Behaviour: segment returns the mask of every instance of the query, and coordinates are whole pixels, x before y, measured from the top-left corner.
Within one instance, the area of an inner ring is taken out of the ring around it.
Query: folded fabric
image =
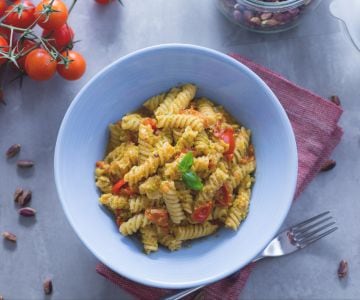
[[[264,80],[278,98],[287,113],[295,134],[297,144],[298,156],[298,177],[295,198],[300,194],[316,175],[326,160],[328,160],[333,150],[339,142],[343,133],[338,124],[339,119],[342,113],[342,109],[331,102],[287,80],[278,74],[239,55],[235,54],[231,54],[231,56],[246,65]],[[247,280],[254,265],[255,264],[251,264],[229,277],[214,283],[208,286],[201,291],[202,295],[205,299],[237,299]],[[173,290],[160,289],[142,285],[129,280],[117,274],[108,268],[103,264],[99,263],[96,268],[97,272],[128,292],[139,299],[158,299],[176,292]]]

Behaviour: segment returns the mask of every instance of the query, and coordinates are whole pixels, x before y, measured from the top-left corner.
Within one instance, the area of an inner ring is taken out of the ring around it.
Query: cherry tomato
[[[9,41],[11,33],[10,29],[5,27],[0,27],[0,36],[4,37],[7,41]]]
[[[123,179],[121,179],[115,183],[112,188],[112,193],[115,194],[119,194],[121,189],[122,189],[123,186],[127,184],[127,182]]]
[[[192,220],[196,222],[203,223],[209,216],[211,212],[212,208],[212,202],[208,202],[196,208],[192,214]]]
[[[35,42],[31,40],[26,39],[24,40],[19,42],[18,45],[17,49],[15,50],[16,54],[19,53],[23,54],[27,52],[32,48],[34,48],[36,44]],[[20,68],[20,69],[24,70],[25,68],[25,62],[27,55],[27,54],[17,59],[17,62]]]
[[[1,35],[0,38],[0,50],[3,52],[8,52],[9,50],[9,45],[5,38],[4,39]],[[8,59],[4,58],[0,53],[0,65],[4,64],[7,60]]]
[[[84,73],[86,69],[86,62],[82,55],[74,51],[70,50],[62,53],[62,57],[63,56],[69,59],[69,63],[67,64],[58,64],[57,69],[58,73],[64,78],[68,80],[76,80],[80,78]]]
[[[35,5],[29,0],[17,0],[11,5],[6,9],[6,14],[14,9],[16,9],[12,12],[5,18],[4,23],[10,25],[21,28],[27,28],[34,24],[35,20]]]
[[[39,26],[45,29],[51,30],[59,28],[66,23],[68,16],[68,11],[66,6],[63,1],[59,0],[55,0],[50,6],[52,0],[43,0],[36,6],[35,16],[40,18],[37,22]]]
[[[25,70],[28,76],[34,80],[47,80],[51,78],[55,74],[56,70],[57,63],[46,50],[42,49],[33,49],[27,56],[25,60]]]
[[[217,204],[220,206],[222,206],[226,207],[230,205],[231,200],[230,193],[228,187],[224,184],[216,193],[215,195],[216,203]]]
[[[157,124],[155,119],[149,118],[145,118],[143,122],[144,125],[150,125],[154,131],[155,130],[157,129]]]
[[[168,212],[164,209],[146,209],[145,212],[145,216],[152,222],[157,225],[161,227],[167,227],[168,225],[168,218],[169,220]]]
[[[64,24],[59,28],[52,30],[43,29],[42,37],[49,39],[49,43],[55,47],[58,51],[62,51],[72,43],[74,36],[74,32],[71,27],[67,24]]]
[[[228,150],[224,153],[225,157],[229,160],[232,160],[235,148],[235,142],[234,133],[234,129],[232,128],[226,128],[222,133],[220,137],[223,141],[229,145],[229,146]]]
[[[7,4],[6,0],[0,0],[0,17],[3,16],[7,7]]]
[[[112,0],[94,0],[98,3],[104,5],[108,4],[114,1]]]

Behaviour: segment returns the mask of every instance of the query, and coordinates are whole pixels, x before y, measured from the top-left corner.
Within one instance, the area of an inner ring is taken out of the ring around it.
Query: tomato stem
[[[78,0],[73,0],[73,1],[69,9],[68,10],[68,11],[69,16],[71,12],[75,5],[77,1]]]

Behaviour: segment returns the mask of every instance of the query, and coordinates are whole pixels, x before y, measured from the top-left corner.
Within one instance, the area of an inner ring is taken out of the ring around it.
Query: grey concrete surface
[[[6,89],[7,107],[0,106],[0,154],[4,152],[11,143],[20,143],[24,146],[19,157],[35,159],[36,167],[28,172],[17,172],[14,159],[7,161],[2,154],[0,158],[0,231],[9,230],[18,235],[18,243],[14,246],[0,240],[0,295],[7,299],[132,299],[127,294],[95,273],[96,259],[78,239],[65,217],[56,192],[53,174],[53,153],[58,129],[65,111],[80,88],[97,72],[116,59],[135,50],[152,45],[174,42],[191,43],[216,49],[225,52],[237,52],[282,74],[291,80],[325,97],[334,94],[340,95],[345,111],[340,123],[345,129],[343,140],[332,155],[338,164],[333,171],[319,175],[294,204],[284,225],[288,225],[325,210],[331,210],[336,218],[340,229],[330,237],[302,251],[287,257],[265,260],[258,263],[241,295],[242,299],[360,299],[360,238],[359,197],[360,163],[359,159],[360,135],[360,55],[349,39],[341,22],[331,16],[328,10],[330,1],[324,0],[318,9],[299,27],[288,32],[274,35],[262,35],[250,33],[231,24],[216,10],[212,0],[124,0],[125,8],[114,3],[106,7],[100,7],[92,0],[79,0],[69,20],[76,33],[76,39],[81,40],[75,47],[87,57],[88,67],[86,75],[78,82],[66,82],[57,76],[48,82],[38,83],[25,79],[21,90],[17,83],[8,84]],[[39,211],[35,220],[23,220],[18,217],[12,199],[13,192],[18,184],[33,189],[32,206]],[[349,278],[339,281],[336,275],[337,265],[342,258],[349,261]],[[54,290],[52,297],[44,297],[42,290],[42,280],[48,277],[53,278]]]

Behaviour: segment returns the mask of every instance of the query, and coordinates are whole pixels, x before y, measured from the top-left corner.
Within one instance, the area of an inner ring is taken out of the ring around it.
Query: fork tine
[[[311,222],[312,222],[317,219],[321,218],[321,217],[326,215],[330,213],[331,212],[328,211],[324,212],[318,215],[308,219],[304,221],[292,226],[291,229],[295,229],[299,227],[301,227]]]
[[[338,227],[333,227],[335,228],[332,228],[318,236],[313,238],[308,239],[304,241],[301,241],[300,245],[299,243],[300,248],[303,248],[313,243],[326,236],[330,234],[338,229]]]
[[[322,226],[317,229],[304,234],[299,234],[299,236],[294,236],[294,239],[299,242],[300,242],[311,237],[317,233],[318,233],[331,226],[335,224],[337,222],[332,222],[327,224],[326,224]]]
[[[333,218],[331,216],[324,219],[321,219],[321,220],[304,228],[298,229],[293,230],[294,236],[303,234],[307,232],[311,229],[316,227],[321,224],[322,224],[331,219]]]

